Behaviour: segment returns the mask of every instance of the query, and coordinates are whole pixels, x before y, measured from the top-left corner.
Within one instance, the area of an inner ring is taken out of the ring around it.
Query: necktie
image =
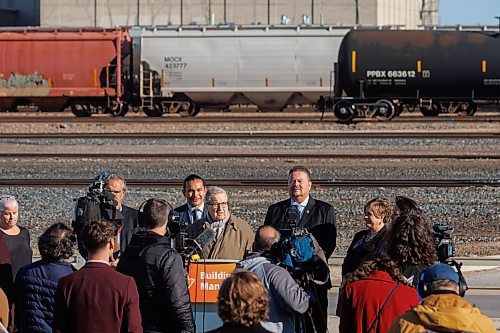
[[[196,208],[192,210],[192,223],[195,223],[198,219],[197,211],[199,211]]]

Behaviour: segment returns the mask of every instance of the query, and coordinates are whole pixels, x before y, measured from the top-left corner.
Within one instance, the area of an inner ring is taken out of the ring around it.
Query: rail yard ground
[[[312,196],[331,203],[336,207],[339,234],[336,255],[344,255],[354,233],[364,227],[363,216],[363,203],[376,196],[392,197],[399,195],[411,196],[421,204],[431,223],[446,223],[454,225],[457,255],[467,256],[500,254],[500,192],[498,186],[500,170],[500,147],[498,138],[455,139],[439,138],[398,138],[244,139],[198,139],[195,132],[274,131],[339,131],[347,133],[358,132],[457,132],[499,133],[499,121],[459,122],[451,118],[445,121],[427,122],[361,122],[356,124],[344,125],[328,122],[306,121],[294,122],[292,113],[281,113],[289,122],[199,122],[136,122],[123,119],[111,122],[56,121],[50,123],[20,122],[3,124],[1,133],[165,133],[179,132],[192,134],[192,138],[172,139],[74,139],[70,138],[58,139],[0,139],[0,152],[83,153],[83,157],[0,157],[0,179],[90,179],[103,170],[111,170],[131,179],[181,179],[191,172],[199,173],[208,180],[213,179],[286,179],[288,168],[297,164],[304,164],[312,169],[314,179],[411,179],[415,180],[442,179],[491,180],[491,186],[449,187],[370,187],[314,188]],[[33,245],[41,231],[55,221],[70,222],[72,214],[73,199],[85,194],[85,188],[48,188],[9,186],[0,189],[1,193],[11,193],[18,196],[21,207],[20,223],[31,230]],[[254,227],[261,224],[269,204],[287,197],[287,189],[265,189],[248,185],[228,189],[233,213],[248,220]],[[184,202],[180,189],[164,189],[152,187],[130,187],[125,201],[128,205],[137,207],[144,200],[151,197],[161,197],[176,205]],[[193,158],[99,158],[98,153],[139,153],[192,152]],[[292,154],[310,151],[328,154],[376,154],[379,158],[301,158]],[[426,155],[460,154],[465,154],[469,158],[427,158]],[[237,154],[250,152],[270,152],[268,157],[242,157]],[[214,158],[209,155],[224,152],[233,157]],[[274,157],[273,153],[293,153],[285,158]],[[421,157],[407,158],[402,155],[409,152]],[[232,117],[227,113],[216,113],[222,117]],[[199,152],[205,155],[200,159]]]

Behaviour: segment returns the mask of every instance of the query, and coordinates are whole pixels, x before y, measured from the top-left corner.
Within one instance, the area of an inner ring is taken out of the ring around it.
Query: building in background
[[[263,24],[278,25],[282,24],[295,25],[309,24],[320,25],[395,25],[404,28],[416,28],[422,24],[431,25],[438,25],[438,0],[40,0],[40,26],[94,26],[107,27],[141,25],[209,25],[232,24],[240,25]]]
[[[40,26],[40,0],[0,0],[0,26]]]

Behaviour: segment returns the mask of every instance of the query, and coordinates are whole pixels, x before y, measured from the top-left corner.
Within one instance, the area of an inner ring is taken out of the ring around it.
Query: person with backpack
[[[181,255],[170,246],[170,241],[165,235],[167,228],[171,207],[167,202],[157,199],[149,199],[142,204],[139,213],[139,225],[145,229],[134,234],[129,245],[122,255],[117,267],[117,271],[133,277],[137,285],[139,296],[139,304],[142,317],[142,325],[145,332],[177,332],[194,333],[195,329],[188,288]]]

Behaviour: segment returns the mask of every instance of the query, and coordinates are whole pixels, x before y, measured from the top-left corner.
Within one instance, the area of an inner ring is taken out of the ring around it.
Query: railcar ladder
[[[140,83],[141,101],[142,107],[149,107],[147,108],[153,107],[153,76],[152,71],[148,70],[144,70],[143,64],[141,62],[140,69]]]

